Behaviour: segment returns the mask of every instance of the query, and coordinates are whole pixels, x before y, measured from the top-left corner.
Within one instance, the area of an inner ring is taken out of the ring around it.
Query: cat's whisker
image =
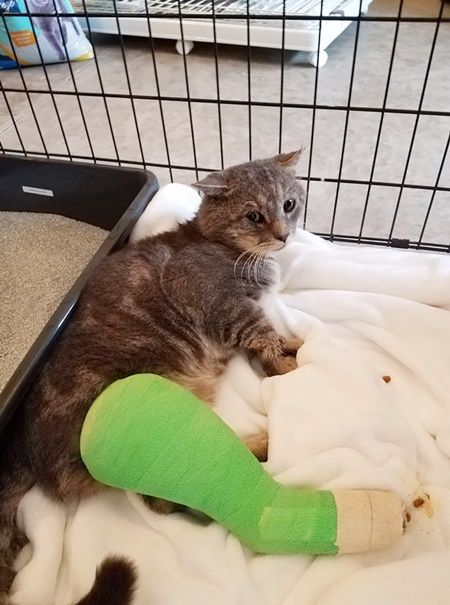
[[[255,255],[255,261],[253,265],[253,272],[255,277],[255,281],[259,288],[261,286],[258,277],[259,271],[259,267],[262,263],[267,250],[269,247],[269,243],[263,242],[256,248],[258,248]]]
[[[234,275],[236,278],[236,274],[235,272],[238,264],[241,259],[247,255],[251,255],[249,257],[244,263],[241,270],[241,274],[240,278],[242,279],[244,269],[249,260],[251,259],[253,252],[257,246],[254,247],[249,249],[241,253],[237,259],[234,264]]]
[[[258,266],[260,258],[264,253],[264,252],[260,247],[256,252],[254,258],[254,262],[252,266],[254,278],[255,283],[260,287],[259,281],[258,278]]]
[[[260,287],[260,284],[258,278],[258,267],[261,253],[263,253],[260,251],[256,253],[255,257],[255,261],[253,265],[254,280],[258,287]]]
[[[249,272],[249,277],[253,277],[253,281],[260,287],[260,284],[258,278],[258,268],[260,263],[265,255],[266,251],[271,248],[271,244],[268,242],[262,242],[256,246],[252,250],[252,254],[249,260],[250,264],[248,274]]]
[[[249,250],[244,250],[246,251],[242,252],[236,260],[234,264],[233,271],[234,276],[236,279],[236,269],[238,264],[241,259],[242,258],[250,252]],[[241,277],[242,279],[242,275],[241,273]]]
[[[256,276],[254,272],[255,263],[256,263],[258,256],[258,251],[255,251],[252,256],[252,262],[250,263],[249,270],[249,276],[256,284]]]
[[[255,272],[256,282],[259,288],[262,285],[260,284],[258,279],[259,267],[263,262],[264,261],[265,251],[263,250],[261,250],[257,258],[257,260],[255,268]]]
[[[255,253],[257,246],[256,246],[252,248],[251,248],[246,252],[250,254],[249,258],[244,262],[244,263],[241,270],[241,279],[243,278],[244,272],[248,263],[250,263],[249,268],[250,269],[253,256]]]
[[[254,247],[252,250],[251,254],[247,260],[245,262],[242,268],[241,276],[241,278],[246,267],[248,263],[248,267],[247,274],[249,279],[251,279],[251,269],[253,264],[253,260],[255,256],[256,252]]]
[[[236,277],[236,272],[239,262],[248,254],[248,258],[243,262],[241,269],[240,278],[242,280],[248,264],[248,277],[251,278],[252,271],[254,276],[253,280],[259,287],[259,283],[255,272],[257,267],[262,259],[268,251],[274,250],[272,242],[261,242],[255,246],[241,253],[234,263],[233,272],[235,279]]]

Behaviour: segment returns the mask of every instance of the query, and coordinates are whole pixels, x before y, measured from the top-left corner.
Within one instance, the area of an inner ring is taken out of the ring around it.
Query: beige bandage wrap
[[[392,492],[376,490],[332,490],[335,499],[337,514],[337,536],[336,543],[340,554],[379,550],[388,547],[401,537],[404,531],[404,507],[398,495]]]

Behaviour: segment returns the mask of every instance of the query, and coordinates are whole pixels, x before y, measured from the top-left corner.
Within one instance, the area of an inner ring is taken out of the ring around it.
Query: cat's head
[[[248,251],[257,248],[268,252],[280,249],[284,246],[289,236],[294,232],[304,204],[305,194],[303,187],[296,178],[295,167],[302,153],[302,149],[289,153],[285,153],[268,159],[254,161],[229,168],[223,171],[212,173],[194,185],[203,193],[203,198],[197,217],[197,223],[200,230],[205,237],[213,241],[217,241],[240,252]]]

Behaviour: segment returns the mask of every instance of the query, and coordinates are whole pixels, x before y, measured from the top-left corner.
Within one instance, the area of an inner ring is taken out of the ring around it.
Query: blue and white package
[[[69,0],[0,0],[0,11],[4,16],[0,21],[0,70],[18,65],[35,65],[35,64],[85,60],[93,57],[92,47],[82,30],[76,17],[66,16],[56,17],[57,14],[74,12]],[[25,16],[5,16],[10,13],[33,13],[41,13],[42,16],[29,17]]]

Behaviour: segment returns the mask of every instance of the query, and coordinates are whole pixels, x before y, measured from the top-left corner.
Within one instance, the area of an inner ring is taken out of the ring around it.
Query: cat
[[[284,247],[289,236],[294,233],[304,204],[304,189],[296,178],[295,167],[301,154],[301,150],[262,160],[258,160],[212,173],[194,185],[203,195],[199,211],[193,219],[171,231],[127,245],[104,260],[94,272],[81,295],[73,315],[55,348],[38,375],[13,421],[2,458],[0,477],[0,604],[4,604],[13,576],[11,564],[24,538],[14,524],[17,505],[21,497],[35,483],[50,497],[67,501],[92,495],[100,487],[88,474],[80,459],[79,436],[84,417],[96,396],[112,382],[132,374],[148,372],[162,375],[186,387],[207,403],[213,402],[216,384],[227,363],[235,352],[242,350],[257,358],[268,375],[282,374],[296,368],[296,354],[301,342],[297,339],[287,340],[276,333],[258,304],[258,298],[273,285],[274,263],[267,255]],[[91,593],[80,602],[85,605],[101,602],[124,604],[130,601],[135,577],[124,561],[113,559],[103,562]],[[113,574],[114,565],[127,579],[119,601],[117,589],[99,601],[100,583]],[[260,434],[246,440],[248,447],[262,461],[267,455],[267,434]],[[175,505],[149,497],[149,506],[160,512],[169,512]]]

